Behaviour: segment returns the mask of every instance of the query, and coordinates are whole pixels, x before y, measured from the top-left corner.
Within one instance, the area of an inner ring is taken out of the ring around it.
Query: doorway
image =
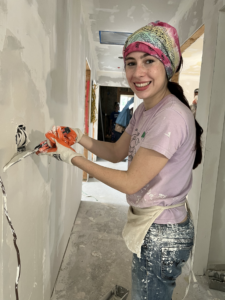
[[[98,114],[98,140],[111,142],[111,133],[112,131],[110,127],[110,117],[114,110],[115,103],[119,103],[120,105],[120,111],[122,111],[122,109],[125,105],[127,100],[128,100],[134,96],[133,92],[130,88],[114,87],[105,86],[101,86],[100,89],[99,105]]]
[[[204,34],[204,26],[202,26],[181,48],[183,59],[183,65],[179,75],[179,83],[182,87],[185,95],[191,107],[194,102],[197,106],[198,96],[198,90],[200,82],[201,70],[203,50]]]

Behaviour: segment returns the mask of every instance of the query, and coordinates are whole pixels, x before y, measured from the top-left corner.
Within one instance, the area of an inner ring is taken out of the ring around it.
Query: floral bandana
[[[124,60],[129,53],[136,52],[143,52],[148,53],[158,59],[164,64],[168,80],[170,80],[176,72],[178,67],[180,63],[181,54],[179,40],[177,32],[175,28],[168,24],[160,21],[155,21],[157,22],[152,22],[138,30],[128,37],[125,43],[123,50],[123,54]]]

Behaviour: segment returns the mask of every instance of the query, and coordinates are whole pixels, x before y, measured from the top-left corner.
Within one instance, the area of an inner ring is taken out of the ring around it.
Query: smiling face
[[[129,85],[133,91],[139,98],[144,100],[145,108],[149,109],[156,105],[160,101],[167,95],[170,93],[167,87],[168,82],[165,69],[163,63],[155,57],[143,52],[132,52],[126,57],[125,61],[125,65],[126,75]]]

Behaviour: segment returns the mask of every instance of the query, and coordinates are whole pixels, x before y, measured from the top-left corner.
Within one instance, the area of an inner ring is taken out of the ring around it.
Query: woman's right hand
[[[55,136],[61,138],[58,135],[59,129],[58,131],[58,127],[63,128],[68,128],[73,131],[74,131],[76,136],[75,140],[73,144],[75,143],[79,143],[79,142],[81,139],[83,135],[82,131],[78,128],[74,128],[61,126],[53,126],[51,131]],[[73,135],[72,133],[71,135]]]
[[[74,132],[75,130],[76,136],[77,134],[76,143],[80,143],[79,142],[84,134],[83,133],[79,128],[71,128]]]

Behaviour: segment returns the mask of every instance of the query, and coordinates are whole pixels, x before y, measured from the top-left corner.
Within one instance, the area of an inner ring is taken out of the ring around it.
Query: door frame
[[[91,86],[91,70],[90,65],[87,58],[86,59],[86,66],[85,85],[85,92],[84,111],[84,134],[88,136],[89,136],[90,117],[90,112]],[[89,177],[89,175],[87,172],[83,171],[83,181],[88,181]],[[84,157],[87,159],[89,159],[89,152],[85,147],[84,149]]]

